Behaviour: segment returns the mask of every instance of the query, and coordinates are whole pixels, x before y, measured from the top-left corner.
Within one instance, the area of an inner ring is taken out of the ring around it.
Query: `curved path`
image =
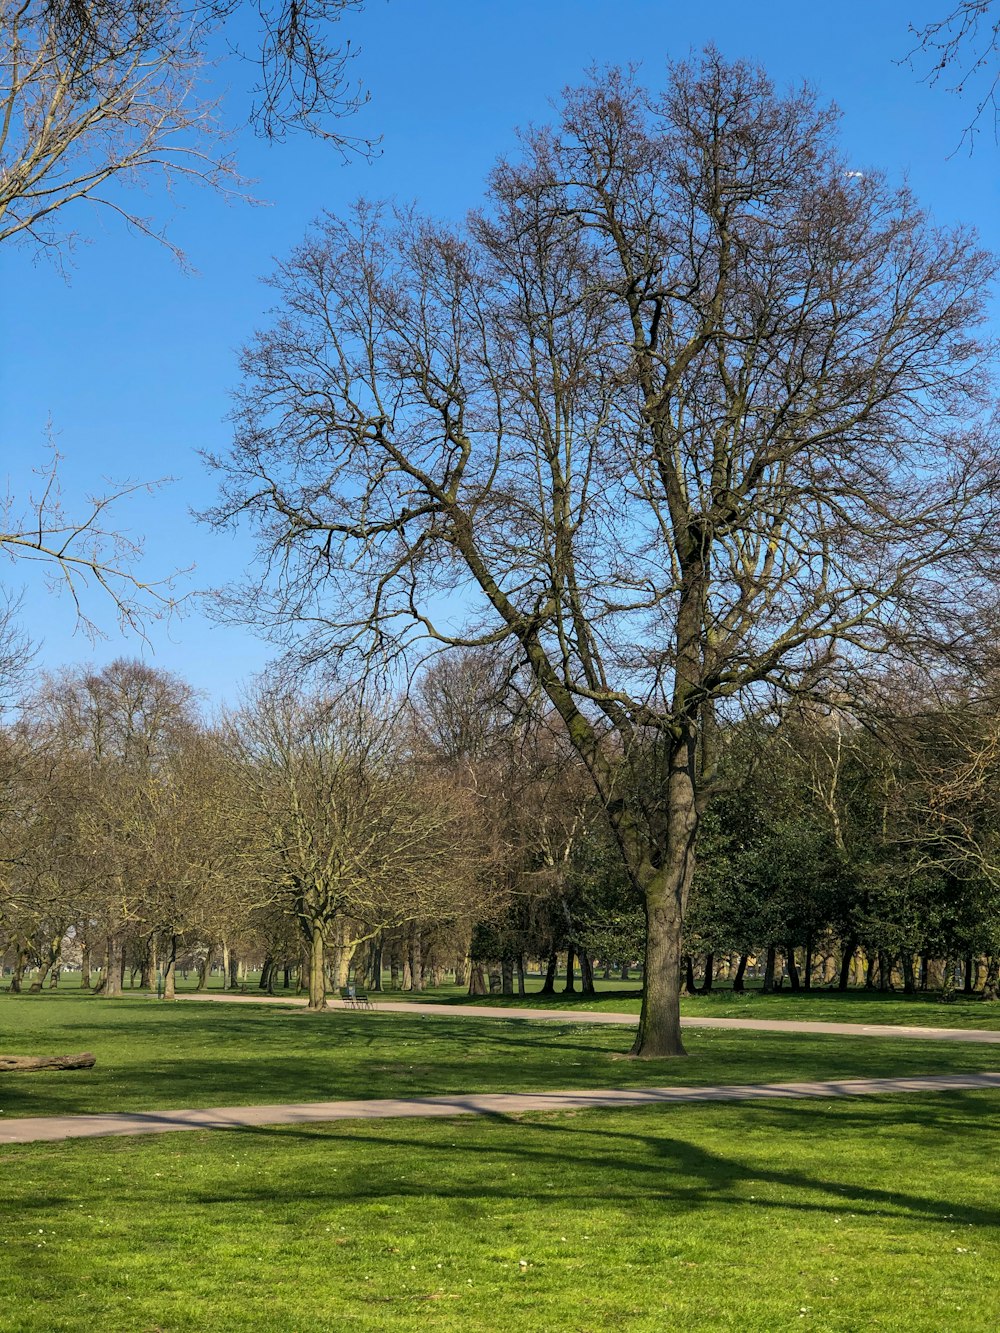
[[[962,1090],[1000,1089],[1000,1072],[898,1078],[639,1089],[498,1094],[472,1094],[391,1099],[340,1101],[149,1112],[25,1118],[0,1121],[0,1145],[79,1138],[150,1134],[185,1130],[230,1129],[288,1124],[300,1125],[349,1119],[375,1119],[477,1115],[503,1116],[528,1112],[562,1112],[581,1109],[608,1109],[700,1101],[738,1101],[756,1099],[817,1098]]]
[[[759,1019],[699,1017],[681,1018],[682,1026],[688,1028],[708,1028],[829,1035],[901,1037],[907,1038],[992,1044],[1000,1044],[1000,1030]],[[374,1004],[374,1012],[395,1012],[437,1017],[467,1017],[515,1020],[605,1024],[636,1026],[639,1020],[636,1014],[588,1010],[436,1004],[385,1001],[378,997]],[[257,1004],[273,1004],[304,1007],[307,999],[294,996],[254,996],[224,992],[177,994],[177,1000]],[[334,1000],[327,1005],[335,1009],[350,1009],[342,1001]]]

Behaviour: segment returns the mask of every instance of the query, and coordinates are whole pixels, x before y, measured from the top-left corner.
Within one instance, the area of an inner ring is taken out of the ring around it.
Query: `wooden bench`
[[[373,1010],[374,1006],[367,992],[356,990],[354,986],[340,987],[340,998],[345,1005],[351,1008]]]

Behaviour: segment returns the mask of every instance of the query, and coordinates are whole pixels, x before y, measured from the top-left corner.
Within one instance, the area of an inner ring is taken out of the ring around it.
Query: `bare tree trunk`
[[[91,982],[90,951],[89,943],[84,941],[81,946],[81,979],[80,981],[81,989],[86,990],[91,988]]]
[[[797,993],[800,989],[800,979],[795,959],[795,951],[793,945],[788,945],[785,950],[786,962],[786,966],[792,991]]]
[[[328,927],[326,943],[326,952],[333,986],[338,990],[347,984],[347,975],[344,971],[343,964],[343,958],[345,934],[344,921],[340,918],[336,918]],[[344,980],[340,979],[344,972]]]
[[[970,996],[974,993],[975,987],[975,968],[974,959],[971,954],[967,954],[964,959],[963,968],[963,995]]]
[[[44,983],[48,975],[51,965],[49,959],[44,959],[39,962],[35,976],[29,986],[29,993],[37,994],[43,989]]]
[[[903,980],[903,988],[904,994],[911,995],[915,993],[915,986],[913,960],[913,956],[908,950],[904,949],[901,956],[901,968]]]
[[[176,973],[177,935],[171,935],[164,974],[164,987],[163,996],[164,1000],[174,1000],[176,996]]]
[[[525,979],[525,962],[523,954],[519,954],[516,961],[517,983],[519,996],[524,996],[526,992]]]
[[[198,979],[195,990],[202,993],[207,987],[208,981],[213,963],[213,950],[212,946],[208,946],[204,955],[199,958],[197,963]]]
[[[468,959],[464,956],[460,956],[455,963],[455,983],[457,987],[467,986],[468,982]]]
[[[776,955],[776,945],[768,944],[766,952],[765,968],[762,985],[762,994],[772,994],[775,989]]]
[[[891,959],[889,954],[885,951],[879,951],[878,955],[879,973],[879,991],[885,993],[890,990],[891,968]]]
[[[555,985],[558,963],[557,953],[553,950],[550,954],[548,959],[545,977],[540,993],[544,995],[551,995],[555,994]]]
[[[574,966],[575,951],[572,945],[567,948],[566,977],[563,993],[568,994],[575,993],[576,989],[575,983]]]
[[[812,982],[813,954],[813,938],[810,932],[807,936],[804,950],[803,967],[803,988],[807,990],[811,990]]]
[[[689,995],[693,995],[697,994],[697,987],[694,974],[693,959],[689,953],[684,956],[684,974],[685,980],[684,985],[685,993]]]
[[[410,990],[418,992],[423,989],[422,960],[422,944],[420,931],[414,922],[410,928],[409,943]]]
[[[501,972],[502,994],[509,996],[514,995],[514,961],[510,958],[505,958],[501,960]]]
[[[312,934],[309,942],[308,969],[308,1010],[313,1011],[321,1011],[326,1009],[326,955],[324,934],[322,928],[312,922]]]
[[[987,1001],[996,1001],[1000,992],[1000,955],[991,954],[988,958],[983,990],[983,999]]]
[[[157,967],[156,937],[152,935],[147,938],[141,960],[141,966],[140,987],[145,990],[153,990],[155,986],[155,978]]]
[[[581,977],[581,994],[589,996],[596,995],[592,962],[586,950],[582,949],[578,955]]]
[[[646,1057],[685,1055],[680,1032],[680,986],[682,951],[681,929],[683,917],[681,905],[675,894],[665,888],[662,892],[654,886],[646,895],[646,910],[647,932],[643,972],[643,1001],[638,1034],[633,1049],[634,1054]]]
[[[45,982],[53,968],[57,966],[61,953],[62,937],[61,933],[47,941],[46,956],[40,960],[39,973],[29,989],[36,994],[41,991]]]
[[[708,993],[712,991],[714,979],[714,954],[710,952],[705,955],[704,975],[701,989],[702,993]]]
[[[733,978],[732,987],[733,992],[739,994],[745,991],[744,977],[749,958],[749,954],[743,952],[740,956],[736,972]]]
[[[103,998],[118,997],[122,994],[122,982],[123,952],[121,938],[114,934],[108,934],[106,942],[106,966],[99,991]]]
[[[843,992],[847,990],[849,985],[851,966],[858,944],[856,936],[851,935],[845,943],[838,979],[838,990]]]
[[[16,955],[9,989],[11,993],[20,993],[22,989],[23,977],[28,958],[27,952],[19,950]]]
[[[633,1054],[643,1057],[668,1057],[685,1055],[680,1023],[680,989],[683,948],[683,922],[695,866],[695,847],[699,820],[695,789],[699,735],[696,722],[689,720],[669,755],[667,781],[667,821],[662,846],[642,848],[639,864],[634,860],[637,848],[633,847],[632,876],[643,892],[646,925],[643,1000]],[[697,557],[685,573],[686,588],[677,615],[678,655],[674,686],[675,704],[680,712],[686,671],[694,681],[700,669],[691,660],[699,655],[701,577]]]
[[[502,969],[499,960],[489,960],[488,969],[489,993],[494,994],[501,993],[503,984]]]
[[[224,992],[228,990],[230,985],[230,973],[231,959],[230,950],[227,942],[222,941],[221,987]]]
[[[469,990],[468,993],[472,996],[484,996],[487,992],[487,985],[482,961],[473,961],[470,970]]]
[[[369,985],[371,990],[377,993],[383,991],[383,982],[382,978],[384,945],[382,933],[374,938],[371,945],[369,969],[370,975]]]

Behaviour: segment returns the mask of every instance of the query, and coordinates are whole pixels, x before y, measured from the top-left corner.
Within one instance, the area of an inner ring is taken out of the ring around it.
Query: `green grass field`
[[[30,1146],[0,1151],[5,1206],[0,1224],[0,1328],[151,1333],[249,1329],[280,1333],[401,1330],[684,1330],[962,1331],[995,1331],[1000,1300],[1000,1170],[994,1144],[1000,1127],[1000,1096],[990,1092],[841,1101],[682,1106],[562,1116],[361,1123]]]
[[[843,993],[818,987],[793,993],[787,988],[771,995],[762,995],[758,983],[752,982],[741,996],[720,982],[709,995],[681,996],[682,1013],[691,1016],[738,1017],[872,1024],[958,1027],[1000,1030],[1000,1005],[953,992],[946,1000],[934,991],[907,996],[899,992],[880,992],[854,988]],[[561,993],[565,978],[560,977],[555,996],[540,996],[541,978],[530,976],[526,996],[469,996],[466,988],[448,984],[414,993],[388,990],[388,973],[382,999],[390,1001],[500,1007],[547,1007],[639,1013],[642,983],[596,980],[596,997]],[[59,994],[78,993],[78,974],[64,973]],[[182,993],[195,990],[196,978],[192,972],[186,979],[178,976],[177,989]],[[296,997],[294,986],[287,991],[278,985],[274,998]],[[247,980],[246,994],[260,994],[254,975]],[[221,978],[217,973],[210,979],[209,991],[221,991]]]
[[[341,1123],[0,1148],[0,1329],[179,1333],[252,1329],[275,1333],[405,1330],[687,1330],[996,1330],[1000,1301],[1000,1092],[974,1092],[824,1101],[689,1105],[547,1115]],[[624,1059],[629,1029],[395,1013],[308,1012],[268,1005],[165,1004],[139,997],[108,1001],[69,992],[0,999],[0,1049],[29,1052],[94,1049],[99,1065],[87,1072],[0,1075],[1,1115],[222,1105],[359,1096],[924,1074],[1000,1068],[1000,1052],[989,1046],[891,1038],[691,1031],[685,1061],[636,1062]]]
[[[107,1000],[70,993],[0,998],[0,1047],[14,1053],[42,1053],[93,1050],[99,1060],[94,1070],[11,1075],[0,1080],[0,1111],[5,1117],[113,1110],[117,1111],[480,1091],[505,1091],[912,1075],[1000,1068],[1000,1051],[994,1047],[903,1038],[822,1036],[692,1029],[685,1037],[690,1056],[687,1060],[636,1061],[623,1058],[632,1040],[631,1029],[572,1023],[536,1023],[468,1017],[445,1010],[438,1016],[333,1010],[320,1014],[274,1005],[191,1003],[165,1004],[146,998]]]
[[[871,1024],[961,1027],[1000,1030],[1000,1004],[955,995],[946,1000],[934,993],[910,995],[853,989],[843,993],[818,988],[796,993],[785,990],[768,996],[753,988],[740,995],[721,985],[708,995],[682,996],[681,1008],[684,1015]],[[540,996],[537,981],[525,996],[499,996],[469,997],[464,987],[446,986],[418,993],[384,992],[384,999],[462,1005],[546,1007],[638,1013],[642,998],[638,985],[623,987],[621,983],[600,981],[594,998],[559,991],[553,996]]]

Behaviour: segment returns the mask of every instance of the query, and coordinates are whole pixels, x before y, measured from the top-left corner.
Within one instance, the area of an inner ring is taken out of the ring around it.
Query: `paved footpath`
[[[697,1101],[738,1101],[755,1099],[820,1098],[965,1090],[1000,1089],[1000,1072],[898,1078],[639,1089],[617,1089],[504,1094],[463,1094],[399,1099],[357,1100],[150,1112],[23,1118],[0,1122],[0,1145],[96,1137],[151,1134],[185,1130],[230,1129],[276,1125],[302,1125],[332,1121],[480,1115],[504,1116],[523,1113],[650,1106]]]
[[[944,1028],[940,1027],[731,1018],[695,1017],[681,1018],[682,1027],[854,1036],[877,1036],[993,1044],[1000,1044],[1000,1030]],[[375,1012],[406,1013],[437,1017],[464,1017],[637,1026],[639,1015],[591,1010],[568,1010],[383,1001],[380,997],[373,1002]],[[223,992],[178,994],[177,1000],[257,1004],[272,1004],[303,1007],[307,1004],[306,998],[291,996],[254,996]],[[327,1002],[334,1009],[351,1008],[338,1000]]]

